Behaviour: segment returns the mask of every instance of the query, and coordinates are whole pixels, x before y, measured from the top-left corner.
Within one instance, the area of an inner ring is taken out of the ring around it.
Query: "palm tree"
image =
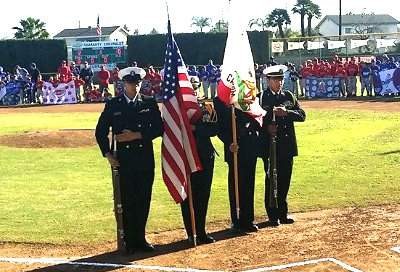
[[[307,30],[308,36],[312,36],[312,29],[311,25],[312,21],[312,18],[320,18],[322,14],[321,15],[321,10],[319,6],[320,5],[310,2],[309,6],[306,12],[307,16],[308,25],[307,26]]]
[[[29,17],[25,19],[21,19],[20,22],[21,27],[16,26],[11,29],[17,30],[14,36],[17,39],[47,39],[49,36],[49,34],[45,28],[45,23],[40,21],[40,19],[36,19],[31,17]]]
[[[296,31],[290,28],[286,28],[284,31],[284,34],[286,38],[296,38],[301,37],[301,35],[299,31]]]
[[[150,32],[149,34],[152,35],[159,34],[159,33],[153,26],[153,28]]]
[[[222,19],[221,19],[217,21],[214,26],[210,31],[211,32],[215,33],[228,32],[228,22],[227,22]]]
[[[297,0],[297,2],[293,8],[291,12],[300,14],[301,19],[300,24],[301,22],[301,33],[304,38],[305,36],[305,28],[304,19],[308,9],[311,2],[311,0]]]
[[[279,35],[280,33],[281,38],[284,38],[285,37],[283,29],[283,24],[288,25],[291,23],[290,17],[289,16],[286,9],[274,9],[271,13],[267,18],[267,25],[271,27],[278,27]]]
[[[211,19],[208,17],[201,17],[196,16],[192,17],[192,22],[191,26],[194,26],[199,28],[201,33],[202,31],[203,33],[203,28],[208,27],[210,27],[211,23]]]
[[[252,19],[250,20],[248,25],[250,29],[251,30],[254,26],[259,27],[264,31],[266,30],[268,26],[267,21],[268,23],[268,17],[267,17],[263,19],[262,18],[258,18]]]

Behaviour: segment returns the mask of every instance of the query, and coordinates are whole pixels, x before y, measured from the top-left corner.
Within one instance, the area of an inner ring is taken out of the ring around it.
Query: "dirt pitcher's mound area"
[[[96,142],[93,130],[59,130],[61,131],[33,132],[28,132],[21,134],[17,134],[0,136],[0,145],[12,147],[23,148],[70,148],[87,146],[91,146],[96,144]]]
[[[156,251],[152,253],[139,253],[128,256],[114,253],[115,243],[84,245],[62,245],[0,243],[0,257],[34,258],[41,257],[68,258],[82,262],[100,263],[128,264],[133,263],[144,266],[161,266],[158,270],[169,272],[168,267],[192,268],[223,271],[239,271],[325,258],[333,258],[360,270],[345,269],[331,261],[278,270],[288,272],[328,272],[358,271],[369,272],[400,272],[400,254],[390,250],[393,246],[400,246],[400,205],[387,205],[362,208],[351,208],[326,210],[295,214],[296,223],[292,225],[282,225],[277,228],[268,228],[261,222],[259,232],[241,236],[233,234],[226,229],[227,222],[208,224],[208,229],[217,240],[214,244],[203,245],[193,248],[184,240],[185,235],[181,229],[146,235],[148,239],[156,245]],[[0,271],[17,272],[79,272],[86,271],[97,272],[144,271],[157,270],[149,268],[136,269],[109,267],[101,267],[74,265],[29,264],[25,265],[0,262]],[[273,271],[267,269],[258,271]]]

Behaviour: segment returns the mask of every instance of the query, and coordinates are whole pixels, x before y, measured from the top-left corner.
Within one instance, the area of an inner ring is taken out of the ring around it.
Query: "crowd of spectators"
[[[289,90],[297,96],[309,97],[306,88],[306,78],[327,78],[332,77],[340,79],[340,97],[350,97],[356,95],[358,81],[361,89],[360,95],[374,96],[380,93],[376,91],[379,72],[400,67],[400,57],[391,57],[384,55],[376,58],[372,57],[367,61],[355,57],[343,58],[336,56],[329,60],[316,58],[311,59],[298,66],[292,63],[285,63],[288,67],[284,79],[284,88]],[[109,72],[105,66],[100,66],[100,70],[97,74],[98,89],[93,83],[95,75],[91,66],[86,61],[80,66],[72,62],[68,63],[64,59],[57,70],[57,73],[46,78],[46,82],[51,82],[56,88],[58,84],[74,81],[78,102],[98,102],[110,99],[113,95],[108,87],[113,84],[114,95],[118,95],[124,88],[118,77],[118,66]],[[21,93],[21,103],[42,103],[42,88],[44,80],[42,74],[34,62],[28,69],[16,65],[12,72],[6,72],[0,65],[0,87],[12,81],[27,82]],[[216,96],[217,85],[221,75],[221,65],[216,65],[211,60],[205,65],[188,65],[188,76],[198,77],[202,87],[199,93],[201,98],[212,99]],[[161,98],[161,85],[164,71],[149,65],[146,69],[146,76],[142,82],[141,93]],[[272,56],[269,62],[261,65],[255,64],[256,85],[260,91],[267,89],[268,82],[263,73],[264,68],[278,64]],[[399,95],[399,92],[393,92],[388,95]],[[136,61],[131,66],[137,66]]]
[[[391,57],[384,55],[378,58],[372,57],[367,61],[356,57],[343,58],[336,56],[329,60],[314,58],[306,61],[298,67],[291,63],[285,63],[289,68],[285,75],[285,88],[288,89],[297,96],[310,96],[306,91],[306,78],[340,78],[340,96],[345,97],[349,97],[356,96],[358,83],[359,82],[361,96],[379,96],[377,88],[381,87],[379,75],[379,72],[396,68],[400,68],[400,57]],[[272,59],[271,63],[264,65],[255,65],[258,89],[265,89],[267,86],[260,86],[268,82],[263,78],[262,71],[266,67],[277,63]],[[399,95],[396,89],[387,95]]]
[[[77,101],[82,102],[98,102],[110,99],[109,84],[115,80],[118,72],[118,68],[111,73],[102,66],[100,71],[97,75],[99,84],[99,89],[93,83],[94,73],[90,65],[86,62],[83,63],[82,68],[71,61],[68,66],[67,61],[63,60],[58,68],[56,73],[46,77],[45,81],[52,83],[55,88],[62,83],[67,83],[74,81],[77,98]],[[43,94],[42,89],[44,81],[43,76],[39,69],[34,62],[30,66],[28,69],[16,65],[12,72],[5,71],[0,65],[0,87],[17,82],[25,84],[20,86],[24,86],[21,90],[20,95],[20,104],[43,103]]]

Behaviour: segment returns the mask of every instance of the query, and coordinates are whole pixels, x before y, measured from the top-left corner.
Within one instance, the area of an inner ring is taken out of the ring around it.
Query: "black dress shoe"
[[[201,235],[197,236],[197,240],[199,244],[208,244],[216,242],[214,238],[212,236],[205,234],[206,235]]]
[[[271,227],[278,227],[279,225],[279,224],[278,220],[269,220],[268,222],[267,220],[266,226]]]
[[[144,243],[137,244],[135,247],[135,249],[145,252],[153,252],[155,249],[153,245],[147,242],[142,242]]]
[[[135,249],[130,247],[126,247],[124,251],[122,252],[126,255],[133,255],[135,253]]]
[[[281,224],[293,224],[295,222],[294,219],[290,218],[283,218],[279,220]]]
[[[230,228],[230,232],[235,233],[233,234],[239,233],[243,233],[243,232],[240,226],[236,224],[231,224]]]
[[[245,226],[241,228],[243,231],[248,232],[257,232],[259,230],[257,225],[253,224],[250,225],[246,226]]]

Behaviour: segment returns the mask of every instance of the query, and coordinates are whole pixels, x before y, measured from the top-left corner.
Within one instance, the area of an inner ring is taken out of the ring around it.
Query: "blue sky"
[[[141,34],[148,34],[154,26],[158,32],[166,32],[166,15],[165,0],[148,0],[140,1],[136,0],[102,1],[69,0],[59,5],[55,2],[23,0],[19,0],[17,4],[11,1],[2,2],[2,11],[0,29],[0,38],[12,38],[14,31],[10,28],[19,25],[19,19],[31,16],[40,19],[45,22],[47,28],[51,35],[55,35],[64,28],[77,28],[80,22],[81,27],[95,26],[98,13],[100,16],[100,22],[102,26],[121,25],[125,24],[132,30],[137,28]],[[169,8],[174,32],[190,32],[195,30],[190,26],[192,16],[202,16],[211,17],[215,23],[220,18],[227,18],[226,8],[229,0],[168,0]],[[342,0],[342,10],[344,14],[350,11],[354,13],[371,12],[377,14],[388,13],[400,21],[400,9],[393,9],[394,0]],[[231,0],[246,3],[242,13],[237,15],[250,18],[264,17],[275,8],[286,8],[290,11],[296,0],[282,0],[278,1],[258,0]],[[339,0],[312,0],[321,7],[323,15],[333,15],[338,13]],[[299,15],[291,15],[294,29],[299,29]]]

